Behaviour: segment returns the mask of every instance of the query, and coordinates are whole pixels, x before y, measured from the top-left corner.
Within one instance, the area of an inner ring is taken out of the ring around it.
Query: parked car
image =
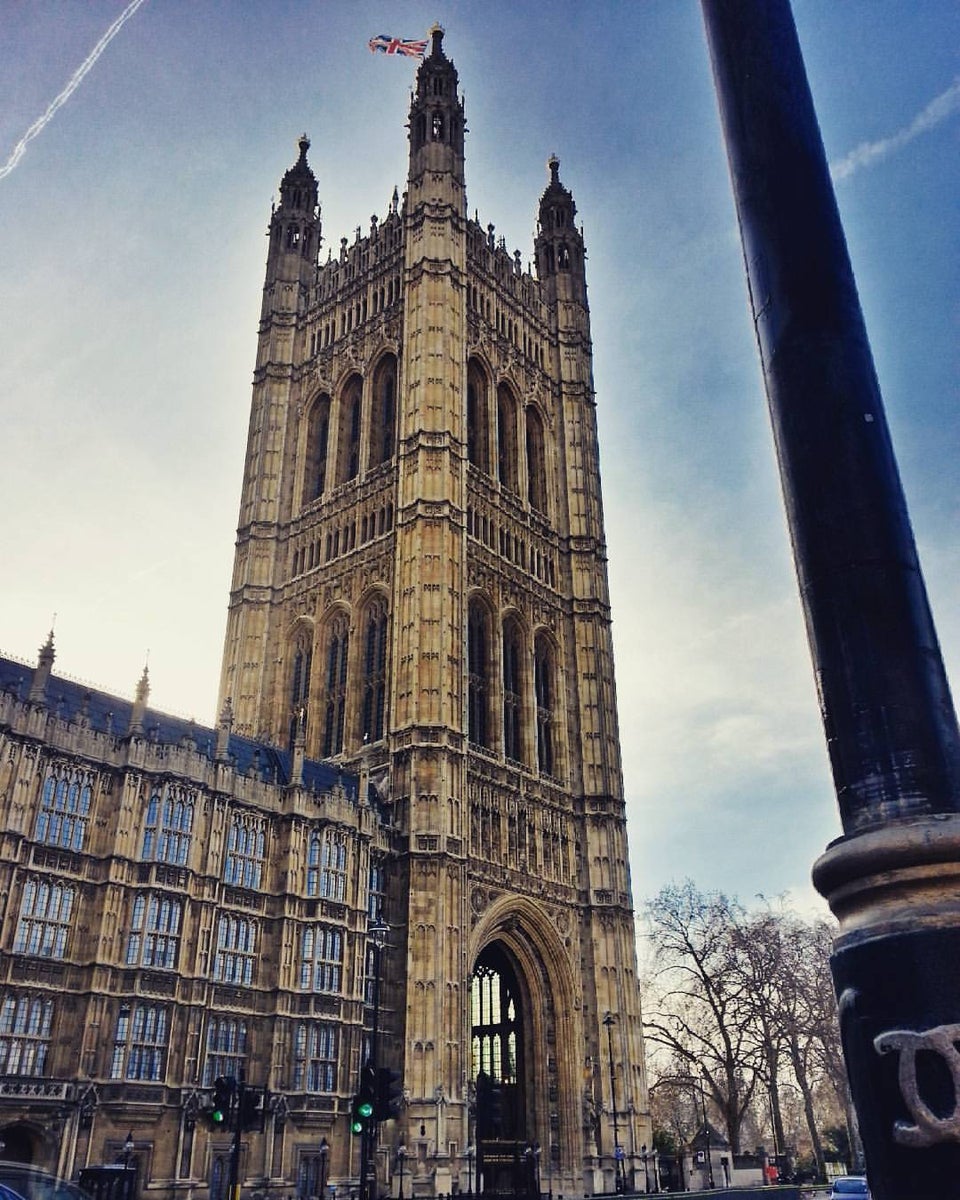
[[[50,1173],[31,1165],[13,1161],[0,1161],[0,1200],[89,1200],[87,1194],[75,1185]]]
[[[833,1180],[828,1200],[870,1200],[870,1193],[865,1176],[843,1176]]]

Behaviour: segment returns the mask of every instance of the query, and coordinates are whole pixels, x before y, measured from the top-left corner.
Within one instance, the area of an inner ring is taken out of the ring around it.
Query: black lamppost
[[[370,1054],[366,1062],[376,1080],[379,1063],[378,1051],[379,1027],[380,990],[382,956],[389,932],[389,928],[379,915],[368,925],[367,934],[374,946],[373,980],[373,1005]],[[373,1117],[365,1121],[361,1141],[361,1163],[360,1200],[369,1200],[371,1178],[376,1176],[374,1157],[377,1126]]]
[[[399,1183],[398,1200],[404,1200],[404,1165],[407,1152],[405,1146],[402,1142],[397,1149],[397,1159],[399,1166]]]
[[[643,1144],[641,1148],[641,1154],[644,1168],[645,1186],[645,1193],[650,1192],[650,1185],[648,1167],[648,1157],[646,1144]]]
[[[615,1192],[622,1192],[621,1162],[622,1152],[619,1141],[618,1118],[616,1102],[615,1083],[612,1044],[612,1027],[617,1019],[608,1011],[603,1019],[603,1024],[607,1031],[609,1068],[611,1092],[611,1103],[613,1127]]]
[[[712,1156],[710,1138],[710,1130],[707,1118],[707,1113],[705,1101],[705,1095],[702,1077],[699,1081],[700,1094],[703,1116],[703,1120],[707,1162],[709,1179],[709,1187],[714,1189],[715,1185],[712,1163]]]
[[[120,1157],[124,1168],[123,1183],[123,1194],[124,1200],[132,1200],[134,1189],[130,1173],[134,1169],[132,1161],[135,1145],[131,1129],[126,1137]]]
[[[319,1193],[319,1200],[325,1200],[328,1170],[329,1149],[329,1145],[326,1138],[322,1136],[318,1150],[320,1164]]]
[[[473,1161],[475,1150],[474,1146],[471,1144],[466,1147],[465,1154],[467,1159],[468,1171],[468,1188],[467,1193],[468,1197],[472,1197],[473,1191]]]

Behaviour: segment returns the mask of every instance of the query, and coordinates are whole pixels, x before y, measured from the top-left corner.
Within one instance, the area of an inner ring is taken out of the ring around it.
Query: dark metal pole
[[[609,1070],[610,1077],[614,1151],[614,1173],[615,1191],[619,1193],[622,1189],[620,1164],[621,1150],[619,1140],[618,1125],[612,1045],[612,1027],[615,1022],[615,1018],[611,1012],[607,1012],[602,1022],[607,1031]]]
[[[960,1022],[960,912],[956,900],[960,870],[960,736],[931,616],[852,272],[788,0],[702,0],[743,246],[748,283],[803,608],[844,834],[817,862],[813,879],[841,922],[832,962],[847,1064],[875,1200],[949,1200],[960,1177],[960,1102],[949,1081],[957,1056],[950,1031]]]
[[[240,1189],[239,1170],[241,1151],[242,1118],[245,1086],[245,1069],[240,1067],[238,1077],[234,1086],[231,1110],[234,1124],[229,1173],[229,1193],[231,1200],[240,1200]]]

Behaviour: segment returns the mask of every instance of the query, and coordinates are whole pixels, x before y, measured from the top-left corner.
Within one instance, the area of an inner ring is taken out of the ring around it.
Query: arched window
[[[291,668],[289,740],[291,747],[296,737],[298,725],[301,721],[306,726],[312,664],[312,638],[305,632],[300,632],[294,642]]]
[[[471,1025],[471,1078],[475,1081],[477,1098],[477,1138],[484,1140],[505,1140],[517,1138],[526,1127],[527,1108],[524,1085],[524,1053],[523,1026],[518,981],[512,965],[501,947],[494,945],[486,949],[477,961],[470,983]]]
[[[523,670],[522,664],[523,644],[522,632],[518,622],[513,618],[509,618],[504,622],[503,633],[503,720],[504,754],[506,758],[519,762],[524,762],[523,743],[523,707],[522,692]]]
[[[360,454],[360,440],[362,417],[362,384],[359,376],[352,376],[342,392],[339,432],[339,463],[338,482],[343,483],[355,478],[359,474]]]
[[[329,436],[330,397],[326,395],[319,395],[313,404],[308,416],[302,504],[307,505],[324,493],[326,486],[326,466]]]
[[[194,793],[175,785],[168,784],[163,787],[163,794],[156,792],[151,795],[145,816],[141,855],[141,860],[163,862],[180,866],[185,865],[188,860],[191,845],[194,816]]]
[[[488,611],[479,599],[475,598],[470,601],[468,621],[468,739],[472,744],[490,748],[490,729],[489,714],[490,692],[489,682],[490,674],[490,623]]]
[[[547,513],[547,488],[543,423],[536,409],[528,407],[526,411],[526,447],[528,482],[528,500],[532,508],[543,514]]]
[[[362,621],[363,637],[363,672],[360,721],[362,738],[365,743],[378,741],[383,738],[385,721],[387,645],[388,631],[387,606],[383,599],[376,599],[368,605]]]
[[[497,393],[498,440],[498,471],[500,484],[514,493],[518,493],[517,434],[517,403],[511,391],[506,385],[500,384]]]
[[[538,769],[541,773],[552,776],[556,775],[555,752],[555,715],[554,708],[556,701],[555,663],[552,645],[544,634],[539,634],[536,640],[534,654],[534,685],[536,708],[537,746]]]
[[[179,899],[158,894],[141,892],[136,895],[131,912],[126,958],[126,965],[156,968],[175,969],[178,961],[182,919],[182,903]]]
[[[311,835],[308,849],[307,892],[308,896],[317,896],[343,903],[346,896],[347,870],[347,841],[344,832],[328,828],[322,834],[317,832]]]
[[[29,877],[24,884],[18,925],[14,945],[14,952],[62,960],[65,956],[75,899],[75,889],[57,880]]]
[[[322,756],[327,757],[340,753],[344,743],[344,725],[347,688],[347,673],[349,638],[349,626],[346,614],[339,614],[327,626],[326,656],[324,679],[324,720],[322,746]]]
[[[395,452],[396,424],[396,359],[391,355],[387,355],[380,363],[374,376],[373,389],[373,402],[369,451],[369,467],[372,468],[392,458]]]
[[[436,141],[440,141],[444,140],[444,120],[442,112],[436,111],[432,117],[432,140]]]
[[[254,978],[254,965],[257,949],[257,926],[252,920],[224,913],[219,919],[217,927],[217,940],[212,975],[213,981],[250,986]]]
[[[480,470],[489,473],[490,467],[488,384],[485,375],[475,362],[471,362],[468,371],[467,396],[467,430],[468,460]]]

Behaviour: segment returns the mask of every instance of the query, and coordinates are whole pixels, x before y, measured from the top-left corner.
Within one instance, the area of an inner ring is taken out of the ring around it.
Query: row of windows
[[[544,364],[544,349],[543,344],[529,336],[527,332],[523,331],[519,320],[515,320],[498,307],[494,308],[491,298],[480,292],[478,285],[473,284],[467,288],[468,307],[480,314],[489,324],[494,325],[498,333],[509,341],[529,359],[543,370]]]
[[[491,750],[501,749],[506,758],[527,766],[534,762],[541,774],[559,776],[556,732],[557,718],[556,653],[552,642],[542,630],[534,640],[531,657],[526,635],[519,621],[511,615],[504,620],[495,644],[492,614],[484,602],[475,596],[470,603],[468,615],[468,736],[473,744]],[[525,718],[532,698],[535,720],[532,728]],[[535,736],[535,745],[531,745],[531,736]]]
[[[341,309],[339,323],[339,334],[337,320],[335,316],[324,322],[321,327],[311,332],[310,341],[310,358],[314,357],[317,352],[330,346],[338,337],[342,338],[364,323],[367,319],[392,306],[400,299],[401,291],[399,276],[391,276],[388,280],[372,287],[369,293],[369,307],[366,293]]]
[[[388,636],[388,614],[385,600],[377,596],[367,604],[360,618],[359,674],[355,708],[351,716],[361,743],[366,744],[382,739],[385,733]],[[316,707],[320,738],[320,756],[329,758],[344,749],[350,691],[351,630],[347,615],[339,612],[324,627],[324,657],[319,665],[321,693]],[[309,635],[302,630],[297,636],[293,646],[290,686],[291,711],[305,724],[308,713],[301,676],[303,663],[313,663],[313,646]],[[311,689],[307,682],[306,693]]]
[[[336,557],[342,553],[348,553],[358,545],[363,545],[393,528],[393,505],[388,503],[375,511],[362,514],[359,523],[359,540],[357,536],[358,523],[354,519],[343,527],[327,531],[321,556],[321,539],[315,539],[308,544],[299,548],[294,552],[291,573],[294,577]]]
[[[525,476],[524,494],[532,509],[544,514],[548,512],[548,492],[544,425],[539,411],[532,405],[525,406],[522,413],[523,433],[521,454],[521,408],[512,390],[505,382],[497,385],[495,406],[491,402],[491,386],[486,372],[474,359],[468,364],[467,419],[468,460],[478,469],[488,474],[495,474],[502,487],[519,496]]]
[[[511,532],[505,525],[498,524],[493,518],[468,507],[467,516],[467,533],[499,554],[550,587],[556,588],[556,571],[554,558],[533,546],[528,549],[524,539]]]
[[[355,479],[363,466],[368,471],[391,459],[396,451],[396,399],[397,377],[396,357],[385,354],[375,369],[369,390],[358,373],[350,376],[338,393],[335,402],[325,392],[316,397],[306,417],[303,435],[303,478],[301,504],[307,505],[324,495],[327,490]]]
[[[166,1005],[122,1002],[114,1028],[109,1072],[110,1078],[143,1081],[162,1081],[165,1076],[170,1037],[170,1015]],[[0,1075],[42,1077],[46,1071],[51,1043],[54,1011],[54,999],[31,994],[7,992],[0,1001]],[[293,1091],[336,1092],[340,1029],[334,1024],[302,1020],[293,1024],[291,1053],[287,1084]],[[243,1019],[211,1016],[208,1021],[202,1085],[209,1086],[218,1076],[238,1076],[249,1051],[248,1025]]]
[[[348,251],[346,238],[341,239],[340,258],[334,262],[329,262],[320,269],[313,299],[316,304],[338,293],[343,285],[367,269],[370,261],[370,250],[372,246],[374,262],[378,262],[389,252],[399,249],[402,244],[402,224],[398,218],[397,206],[399,199],[396,193],[385,221],[379,224],[372,217],[370,239],[361,242],[359,227],[357,231],[357,242]]]

